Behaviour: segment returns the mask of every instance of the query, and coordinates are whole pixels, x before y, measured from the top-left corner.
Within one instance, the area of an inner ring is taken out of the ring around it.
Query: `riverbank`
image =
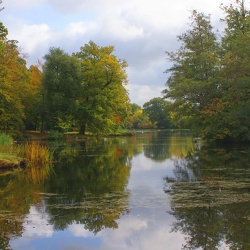
[[[2,170],[6,170],[15,169],[19,167],[24,165],[24,160],[20,157],[17,156],[13,154],[8,153],[0,152],[0,169]]]
[[[76,132],[74,133],[62,133],[54,131],[51,133],[40,133],[40,131],[31,131],[25,130],[27,131],[22,131],[21,141],[27,144],[27,142],[34,142],[43,144],[50,140],[59,140],[64,139],[69,141],[76,140],[85,140],[90,137],[97,136],[89,134],[85,135],[82,135]],[[24,158],[20,157],[17,151],[18,151],[12,138],[8,138],[9,142],[6,142],[6,137],[10,137],[5,134],[1,134],[5,141],[2,146],[0,142],[0,170],[6,170],[13,169],[26,166]],[[125,130],[121,130],[116,133],[108,135],[106,135],[112,137],[119,136],[131,136],[135,135],[135,131]],[[40,158],[41,152],[37,152],[37,158]],[[38,147],[37,150],[43,150],[42,145],[39,149]],[[24,148],[22,151],[28,150]],[[26,152],[22,152],[23,156]],[[22,145],[24,144],[19,144]],[[23,146],[18,146],[21,147]]]
[[[0,137],[0,170],[6,170],[18,168],[25,168],[29,166],[41,167],[46,165],[52,162],[53,156],[53,152],[51,152],[47,145],[41,144],[41,137],[39,134],[39,141],[31,140],[32,139],[27,140],[27,138],[21,143],[14,141],[10,135],[1,132]],[[25,137],[26,135],[22,135]]]

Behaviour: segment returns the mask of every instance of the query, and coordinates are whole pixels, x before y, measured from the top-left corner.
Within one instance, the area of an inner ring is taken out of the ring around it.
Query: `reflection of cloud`
[[[68,227],[69,231],[71,231],[75,237],[93,237],[94,235],[93,233],[88,230],[85,229],[83,224],[73,224]],[[97,234],[99,235],[102,233]]]
[[[52,237],[53,233],[53,225],[50,225],[48,222],[48,215],[45,213],[41,213],[41,211],[37,211],[37,209],[33,206],[31,206],[29,214],[27,216],[24,221],[24,231],[22,236],[25,238],[47,238]]]
[[[131,216],[130,218],[125,218],[120,221],[118,230],[108,230],[103,233],[103,244],[102,249],[107,250],[119,249],[120,250],[136,250],[134,249],[150,250],[154,249],[159,250],[163,249],[180,250],[183,242],[183,236],[179,234],[172,233],[172,234],[169,233],[170,229],[170,225],[161,220],[154,222],[149,217],[145,218],[139,218],[135,216]],[[154,214],[151,215],[154,216]]]
[[[133,190],[130,195],[130,205],[133,207],[146,207],[150,208],[153,207],[157,207],[166,208],[168,205],[168,200],[163,190],[165,182],[162,177],[169,176],[174,176],[173,171],[174,167],[173,166],[173,162],[169,159],[163,162],[155,162],[148,158],[145,158],[142,154],[137,156],[132,159],[132,164],[131,175],[128,184],[128,189]]]
[[[172,168],[169,170],[172,170],[173,166],[172,160],[171,159],[167,159],[163,162],[156,162],[152,160],[141,155],[138,155],[132,159],[133,163],[132,161],[133,168],[130,170],[134,172],[143,171],[148,171],[167,170],[168,168]]]

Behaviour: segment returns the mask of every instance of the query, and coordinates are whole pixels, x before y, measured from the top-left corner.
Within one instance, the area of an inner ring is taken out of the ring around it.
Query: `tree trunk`
[[[42,118],[42,123],[40,133],[45,133],[46,132],[45,127],[44,120]]]
[[[83,123],[80,128],[79,133],[80,134],[85,135],[86,128],[86,124],[84,123]]]

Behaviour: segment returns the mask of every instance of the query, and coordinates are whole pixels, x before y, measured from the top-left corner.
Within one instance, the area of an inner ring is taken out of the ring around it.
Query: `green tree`
[[[81,75],[80,62],[76,58],[69,55],[59,48],[51,48],[49,52],[45,57],[45,63],[43,68],[42,87],[42,94],[43,98],[41,106],[42,120],[42,130],[47,129],[51,129],[56,130],[60,129],[59,123],[65,120],[69,120],[70,115],[74,116],[76,112],[76,103],[79,96],[80,89],[81,83]],[[73,125],[73,119],[72,122]]]
[[[224,21],[226,24],[225,34],[222,39],[223,57],[221,62],[222,66],[221,69],[220,88],[223,95],[218,99],[214,99],[210,105],[203,110],[202,115],[204,122],[204,128],[203,133],[206,138],[211,138],[219,140],[225,140],[250,141],[250,75],[250,59],[250,28],[249,24],[250,20],[250,12],[246,9],[244,1],[239,1],[237,0],[235,5],[231,4],[230,6],[222,6],[225,13]]]
[[[200,125],[199,112],[211,102],[211,100],[219,95],[217,78],[216,77],[219,71],[219,66],[220,52],[218,43],[210,20],[210,16],[207,16],[194,10],[190,18],[191,20],[191,29],[179,36],[178,39],[181,43],[181,46],[177,52],[167,52],[168,57],[173,64],[173,66],[165,72],[171,74],[166,84],[166,89],[162,92],[165,94],[165,98],[169,98],[174,101],[173,106],[175,113],[180,113],[180,115],[186,117],[185,121],[188,126]]]
[[[75,56],[80,59],[81,63],[82,77],[81,91],[80,96],[77,102],[78,108],[77,115],[80,128],[80,133],[84,134],[87,128],[91,133],[102,133],[106,134],[114,131],[117,127],[117,117],[119,117],[119,122],[124,125],[128,119],[128,116],[130,112],[130,108],[128,94],[125,86],[128,82],[126,73],[127,61],[117,59],[115,55],[113,55],[114,47],[110,46],[100,47],[91,41],[80,48],[80,52],[76,53]]]
[[[144,111],[148,114],[150,121],[154,124],[156,124],[157,128],[167,128],[171,127],[169,112],[170,110],[169,108],[171,104],[167,101],[162,98],[158,97],[159,98],[154,98],[144,104],[143,107]]]

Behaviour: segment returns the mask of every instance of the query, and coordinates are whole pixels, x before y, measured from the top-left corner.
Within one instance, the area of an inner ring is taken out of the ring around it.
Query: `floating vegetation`
[[[249,179],[235,181],[231,180],[216,180],[206,181],[184,182],[177,182],[170,184],[168,182],[168,187],[164,192],[171,194],[172,202],[175,207],[201,207],[208,206],[212,207],[230,204],[237,203],[246,202],[250,201],[250,183]]]

